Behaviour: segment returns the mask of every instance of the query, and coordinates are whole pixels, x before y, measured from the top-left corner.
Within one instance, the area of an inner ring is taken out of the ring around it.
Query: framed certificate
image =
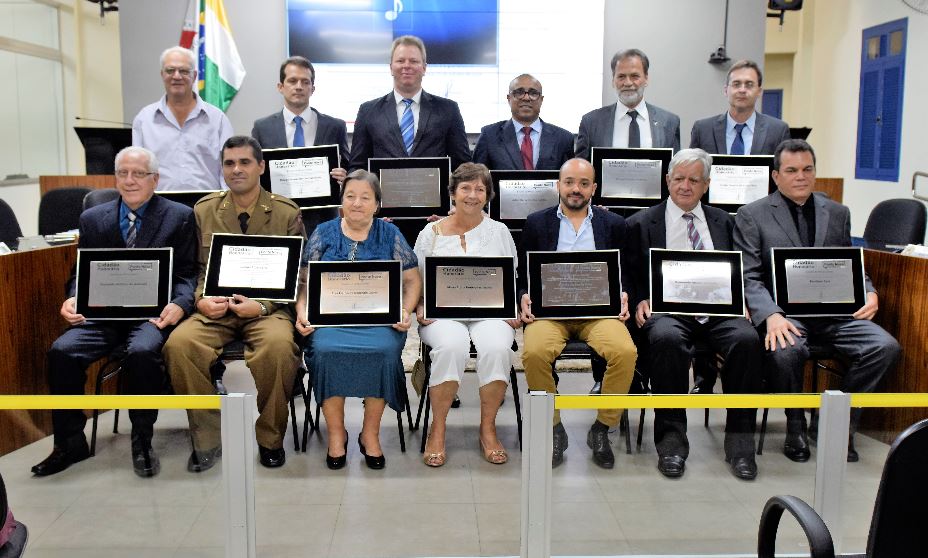
[[[490,202],[490,216],[513,230],[521,230],[528,214],[557,205],[559,201],[557,186],[559,171],[551,170],[514,171],[506,170],[490,172],[496,194]]]
[[[425,258],[424,297],[424,315],[426,319],[515,319],[518,313],[516,301],[514,257],[433,256],[429,256]]]
[[[775,303],[790,317],[807,316],[850,316],[865,305],[867,299],[863,261],[863,249],[850,247],[810,247],[806,248],[771,248],[771,254]]]
[[[325,207],[339,206],[340,188],[338,182],[328,174],[333,169],[339,167],[340,155],[338,145],[325,145],[321,146],[271,149],[262,150],[267,170],[261,175],[261,184],[266,190],[293,200],[302,208]]]
[[[392,325],[402,320],[402,263],[398,260],[377,261],[331,262],[312,261],[308,263],[307,284],[307,319],[313,327],[336,327]]]
[[[701,202],[734,214],[742,206],[762,198],[776,190],[771,174],[773,167],[773,155],[712,155],[712,166],[710,170],[710,184]]]
[[[639,208],[651,207],[659,203],[669,195],[666,177],[673,154],[672,148],[613,148],[593,147],[591,151],[591,162],[595,169],[597,188],[591,203],[608,207]]]
[[[77,256],[76,297],[76,312],[91,320],[143,320],[159,317],[163,309],[171,301],[173,248],[161,248],[107,249],[79,249]]]
[[[191,208],[193,208],[199,200],[207,195],[222,191],[220,190],[202,190],[182,191],[168,190],[166,191],[156,191],[156,194],[166,199],[180,203]]]
[[[369,158],[367,170],[379,176],[383,195],[379,217],[428,217],[434,214],[446,216],[450,208],[450,200],[447,192],[451,171],[450,157],[424,157],[420,158]]]
[[[526,253],[526,264],[529,295],[532,301],[532,312],[536,318],[561,319],[577,319],[610,317],[617,318],[621,312],[621,270],[619,250],[596,250],[592,251],[530,251]]]
[[[274,236],[213,233],[206,269],[206,278],[203,296],[231,296],[236,293],[254,299],[282,302],[295,302],[297,295],[299,268],[304,238],[297,236]]]
[[[651,312],[656,313],[744,317],[745,313],[744,301],[742,256],[740,251],[678,250],[656,249],[650,249],[649,281]]]

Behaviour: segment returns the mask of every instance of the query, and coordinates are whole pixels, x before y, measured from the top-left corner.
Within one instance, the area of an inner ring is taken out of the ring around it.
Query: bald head
[[[578,158],[573,158],[564,163],[560,168],[558,184],[558,190],[562,212],[569,215],[574,214],[586,213],[587,208],[596,189],[595,176],[595,171],[592,165],[584,159]]]

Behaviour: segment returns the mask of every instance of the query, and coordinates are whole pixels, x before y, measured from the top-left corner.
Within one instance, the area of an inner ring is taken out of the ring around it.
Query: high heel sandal
[[[445,464],[447,456],[445,451],[441,451],[436,453],[423,452],[423,460],[424,464],[430,467],[435,467],[435,468],[443,466]]]
[[[505,464],[508,460],[508,455],[505,449],[493,450],[487,450],[482,440],[483,439],[478,439],[480,449],[483,454],[485,459],[490,463],[498,465]]]
[[[385,466],[385,457],[383,454],[379,456],[371,456],[366,453],[366,449],[361,440],[361,435],[359,432],[358,440],[358,444],[360,452],[364,456],[367,467],[376,470],[383,469]]]
[[[330,456],[327,451],[326,460],[326,464],[329,469],[333,470],[337,470],[342,468],[346,466],[347,458],[348,434],[346,429],[345,434],[345,441],[344,446],[345,452],[342,456],[334,457]]]

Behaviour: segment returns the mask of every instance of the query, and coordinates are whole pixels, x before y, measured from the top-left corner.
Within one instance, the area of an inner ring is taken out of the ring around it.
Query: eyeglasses
[[[165,67],[162,71],[167,75],[173,75],[175,72],[180,74],[183,77],[188,77],[192,74],[192,70],[187,68],[183,68]]]
[[[542,93],[535,89],[528,89],[528,90],[520,88],[521,89],[511,90],[510,95],[516,98],[527,98],[532,101],[537,100],[541,97]]]
[[[138,180],[142,180],[152,175],[157,174],[153,172],[137,171],[117,170],[115,174],[118,178],[125,179],[131,175],[134,179]]]

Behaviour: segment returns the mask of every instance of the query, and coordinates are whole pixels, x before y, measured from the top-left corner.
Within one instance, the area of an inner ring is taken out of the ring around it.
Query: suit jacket
[[[194,308],[194,289],[197,278],[197,231],[193,211],[186,206],[153,194],[146,208],[136,242],[136,248],[173,248],[173,268],[171,301],[181,307],[188,316]],[[80,215],[78,248],[127,248],[119,225],[119,199],[90,208]],[[74,296],[75,278],[73,274],[68,287],[68,296]]]
[[[345,121],[318,112],[315,108],[310,108],[317,118],[316,133],[311,145],[339,145],[340,159],[339,163],[343,168],[347,168],[349,153],[347,142],[347,134]],[[286,125],[282,110],[268,116],[255,120],[251,134],[265,149],[274,148],[287,148]]]
[[[411,153],[407,155],[399,126],[394,95],[392,91],[386,96],[363,103],[360,107],[356,118],[348,169],[368,169],[368,158],[441,157],[450,156],[452,173],[461,163],[472,161],[461,113],[456,102],[422,91],[417,129]]]
[[[518,258],[518,279],[519,300],[527,290],[526,251],[557,251],[560,223],[557,214],[558,205],[532,213],[528,216],[523,227]],[[626,223],[623,218],[607,210],[594,206],[592,222],[595,250],[620,249],[621,277],[624,292],[629,292],[629,300],[632,299],[629,289],[633,288],[631,269],[631,262],[627,258],[630,247],[635,245],[629,241]]]
[[[649,298],[649,248],[667,248],[666,233],[666,207],[668,202],[665,200],[656,206],[638,211],[627,220],[630,237],[638,243],[634,250],[635,293],[637,298],[629,304],[634,308],[640,301]],[[722,210],[703,204],[702,206],[714,250],[733,250],[733,236],[734,220],[730,214]]]
[[[617,105],[614,103],[589,112],[582,117],[577,137],[576,156],[590,160],[592,147],[612,147],[616,111]],[[680,120],[677,115],[647,102],[646,104],[650,120],[652,143],[653,148],[672,148],[676,153],[680,148]]]
[[[719,115],[702,119],[695,122],[691,132],[690,148],[700,148],[711,154],[727,154],[726,136],[727,112]],[[779,144],[786,139],[790,139],[789,128],[786,122],[756,111],[755,127],[750,154],[755,155],[765,154],[772,155]]]
[[[492,170],[525,170],[514,126],[511,119],[484,126],[476,144],[473,156],[473,162],[485,164]],[[574,157],[574,137],[569,131],[542,121],[538,159],[534,169],[541,170],[559,170],[563,163]]]
[[[774,303],[771,255],[771,247],[803,247],[789,208],[780,192],[776,191],[766,197],[741,207],[737,213],[734,234],[734,246],[743,253],[745,298],[755,325],[761,325],[771,314],[784,312]],[[814,246],[819,247],[851,246],[850,227],[850,213],[848,208],[816,193],[810,199],[815,205],[815,235]],[[875,291],[867,276],[866,291]]]

